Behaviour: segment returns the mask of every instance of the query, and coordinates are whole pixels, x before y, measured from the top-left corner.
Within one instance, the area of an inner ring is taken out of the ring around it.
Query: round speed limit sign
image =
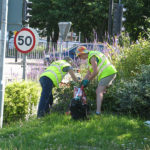
[[[22,53],[28,53],[34,49],[35,45],[36,41],[35,43],[36,39],[34,34],[30,29],[26,28],[22,28],[19,32],[16,33],[14,40],[14,44],[17,50],[21,52]]]

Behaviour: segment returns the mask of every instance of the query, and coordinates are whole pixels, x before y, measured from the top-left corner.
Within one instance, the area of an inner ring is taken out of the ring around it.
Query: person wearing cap
[[[76,54],[78,58],[83,59],[83,60],[88,59],[88,70],[86,75],[82,81],[81,84],[82,85],[85,87],[87,86],[89,82],[95,78],[97,75],[98,79],[98,86],[96,90],[96,98],[97,106],[96,113],[97,115],[101,114],[101,107],[103,99],[103,95],[105,92],[107,87],[112,84],[113,80],[115,79],[116,75],[117,72],[115,68],[110,62],[106,56],[102,53],[98,51],[88,51],[86,47],[84,46],[79,46],[77,49]]]
[[[42,89],[41,95],[38,107],[37,116],[37,118],[43,117],[45,114],[49,114],[50,112],[50,107],[52,106],[53,102],[53,98],[52,91],[53,87],[59,87],[59,84],[63,79],[66,74],[69,73],[74,81],[78,82],[78,80],[74,73],[73,68],[73,61],[70,57],[66,57],[62,60],[53,61],[50,65],[40,76],[40,81],[39,79]]]

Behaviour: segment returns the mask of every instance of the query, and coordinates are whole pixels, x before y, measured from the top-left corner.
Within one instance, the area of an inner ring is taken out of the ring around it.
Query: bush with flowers
[[[140,38],[138,42],[129,46],[129,44],[124,43],[125,47],[120,47],[118,44],[111,46],[107,44],[107,48],[104,52],[111,61],[115,66],[117,68],[118,74],[117,72],[117,77],[113,84],[110,88],[108,88],[107,92],[104,96],[104,99],[102,107],[103,110],[112,111],[123,113],[130,113],[140,115],[145,117],[149,115],[150,117],[150,112],[149,107],[150,109],[150,75],[149,77],[150,71],[150,42]],[[66,110],[73,95],[73,84],[71,84],[71,86],[58,89],[57,95],[58,105],[57,110]],[[97,79],[93,80],[90,84],[85,90],[87,97],[88,102],[91,104],[91,110],[95,110],[96,106],[96,95]],[[83,78],[87,70],[85,66],[87,65],[82,65],[81,72]]]

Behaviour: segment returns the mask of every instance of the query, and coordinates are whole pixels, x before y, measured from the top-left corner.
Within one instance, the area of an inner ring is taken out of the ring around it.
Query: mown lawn
[[[73,121],[70,116],[53,113],[45,118],[39,119],[34,118],[24,122],[20,122],[14,123],[8,126],[4,125],[2,130],[0,128],[0,150],[150,150],[150,128],[143,125],[143,120],[136,118],[124,116],[120,116],[108,114],[104,114],[100,116],[92,115],[89,120],[83,121]]]

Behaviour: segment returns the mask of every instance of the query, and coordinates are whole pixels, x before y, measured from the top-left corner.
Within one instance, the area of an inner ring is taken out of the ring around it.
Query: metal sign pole
[[[21,79],[26,80],[26,75],[27,61],[27,57],[26,53],[28,53],[34,49],[35,49],[36,45],[37,47],[38,42],[38,38],[37,34],[35,30],[31,28],[32,29],[28,28],[23,28],[18,32],[17,33],[14,38],[14,44],[16,48],[19,52],[23,53],[22,66],[23,64],[22,68],[23,66],[22,70],[23,68],[22,74],[23,72],[22,77],[23,78]]]
[[[7,27],[7,23],[8,7],[8,0],[2,0],[2,9],[1,24],[1,30],[0,45],[0,128],[2,128],[3,122],[3,116],[4,100],[5,87],[4,84],[4,75],[5,55],[6,43]]]
[[[63,59],[60,57],[62,57],[63,47],[63,37],[61,33],[60,38],[60,39],[59,43],[60,41],[59,46],[59,59]]]
[[[61,56],[62,58],[63,46],[63,40],[61,35],[60,37],[60,47],[59,54],[59,58],[62,59]]]
[[[26,74],[27,60],[27,54],[25,52],[23,55],[23,80],[26,80]],[[27,23],[26,28],[29,28],[29,24],[28,25]]]
[[[26,62],[27,58],[27,56],[24,52],[23,57],[23,80],[26,80],[26,73],[27,61]]]

